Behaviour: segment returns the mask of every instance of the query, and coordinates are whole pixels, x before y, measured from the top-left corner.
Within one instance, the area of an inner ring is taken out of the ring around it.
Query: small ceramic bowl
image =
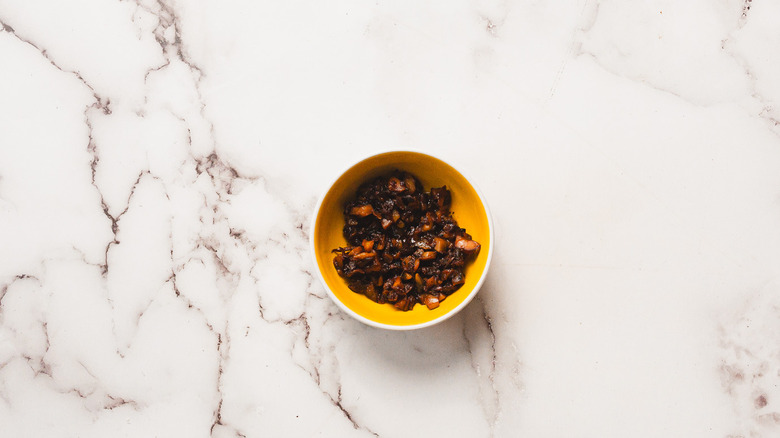
[[[356,163],[343,172],[328,189],[316,206],[311,228],[311,247],[316,269],[329,295],[342,310],[363,323],[384,329],[407,330],[425,327],[438,323],[456,314],[472,300],[485,280],[493,251],[493,226],[487,204],[481,194],[463,174],[441,159],[423,153],[408,151],[392,151],[371,156]],[[419,178],[426,190],[445,185],[451,190],[453,215],[460,227],[465,229],[482,246],[479,254],[468,262],[465,271],[465,284],[458,290],[443,300],[438,308],[431,310],[419,304],[409,311],[401,311],[389,304],[378,304],[361,294],[351,291],[333,266],[333,255],[330,250],[347,245],[342,230],[344,225],[343,210],[345,203],[354,196],[359,185],[375,177],[397,170],[410,172]]]

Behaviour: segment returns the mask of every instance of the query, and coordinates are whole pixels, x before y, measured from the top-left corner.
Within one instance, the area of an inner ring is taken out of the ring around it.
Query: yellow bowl
[[[317,270],[328,294],[340,308],[363,323],[384,329],[405,330],[426,327],[442,321],[457,313],[471,301],[483,283],[488,271],[493,249],[493,225],[486,202],[477,189],[456,169],[442,160],[423,153],[408,151],[392,151],[371,156],[360,161],[350,167],[336,179],[316,206],[310,235],[312,252]],[[465,284],[458,290],[443,300],[438,308],[430,310],[425,305],[416,305],[412,310],[404,312],[396,309],[390,304],[379,304],[360,294],[351,291],[335,270],[331,250],[347,244],[342,231],[344,225],[343,206],[356,192],[359,185],[377,176],[388,173],[396,169],[410,172],[419,178],[426,190],[445,185],[451,190],[453,215],[460,227],[465,229],[482,246],[478,256],[468,262],[465,271]]]

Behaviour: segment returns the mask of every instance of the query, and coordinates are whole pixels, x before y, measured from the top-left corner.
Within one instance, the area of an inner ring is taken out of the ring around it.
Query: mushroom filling
[[[377,303],[390,303],[400,310],[409,311],[419,302],[430,309],[436,309],[441,301],[464,285],[464,268],[467,261],[479,254],[480,246],[464,229],[460,228],[450,212],[451,194],[446,186],[432,189],[427,193],[418,179],[411,173],[396,171],[389,175],[376,178],[360,186],[354,199],[346,203],[344,210],[345,225],[342,231],[349,245],[334,249],[334,266],[340,276],[344,278],[352,291],[363,294]]]

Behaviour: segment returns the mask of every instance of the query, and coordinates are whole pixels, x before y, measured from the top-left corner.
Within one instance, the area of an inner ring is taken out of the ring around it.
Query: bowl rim
[[[364,324],[378,328],[400,331],[413,330],[432,326],[446,320],[460,312],[464,307],[468,305],[480,290],[487,277],[491,263],[495,244],[493,219],[485,197],[473,179],[449,161],[430,153],[410,148],[403,149],[390,149],[372,153],[351,162],[331,180],[319,198],[314,208],[309,229],[309,252],[318,278],[331,300],[344,312]],[[406,152],[420,154],[442,161],[460,173],[472,187],[477,194],[485,210],[489,231],[490,242],[485,267],[479,280],[467,297],[456,307],[438,318],[422,323],[410,325],[395,325],[376,322],[359,314],[347,306],[337,298],[326,282],[318,264],[315,247],[315,231],[317,220],[323,201],[334,184],[350,169],[360,163],[373,157],[390,153],[404,153]]]

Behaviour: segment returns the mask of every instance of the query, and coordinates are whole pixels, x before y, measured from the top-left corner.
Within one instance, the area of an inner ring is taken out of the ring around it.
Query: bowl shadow
[[[472,301],[457,314],[442,322],[428,327],[405,331],[388,330],[367,326],[361,335],[365,337],[361,344],[364,348],[363,354],[368,355],[367,359],[400,372],[430,373],[461,361],[467,361],[473,364],[480,360],[474,356],[483,353],[486,348],[493,351],[495,342],[495,335],[484,303],[495,293],[493,286],[492,276],[489,272],[482,287]]]

